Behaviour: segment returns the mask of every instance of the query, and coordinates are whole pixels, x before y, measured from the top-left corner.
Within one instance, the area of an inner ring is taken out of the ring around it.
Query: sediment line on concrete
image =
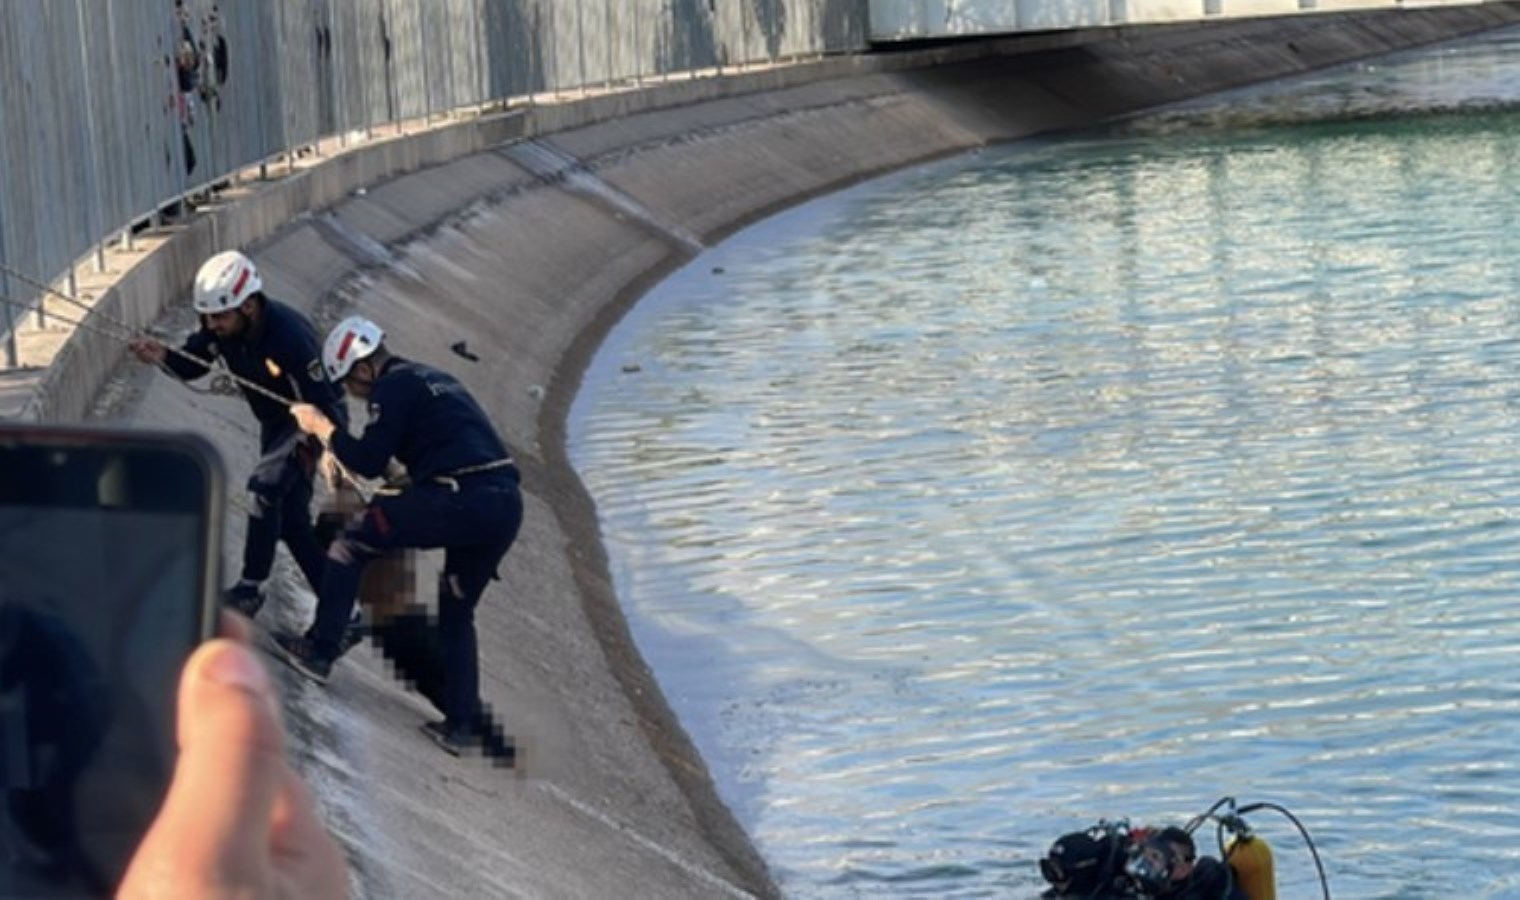
[[[663,221],[637,201],[597,177],[593,170],[576,158],[544,140],[525,140],[505,146],[498,151],[545,182],[586,197],[592,202],[602,204],[614,215],[624,215],[661,235],[690,255],[695,255],[706,249],[701,239],[675,224]]]

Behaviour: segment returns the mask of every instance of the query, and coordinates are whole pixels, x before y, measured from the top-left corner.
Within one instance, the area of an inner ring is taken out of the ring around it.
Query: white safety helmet
[[[347,376],[355,363],[373,354],[379,347],[384,338],[384,331],[373,322],[361,316],[351,316],[342,321],[327,336],[323,350],[323,367],[330,382],[337,383]]]
[[[239,307],[248,297],[262,289],[262,282],[254,265],[248,257],[237,251],[224,251],[213,256],[202,265],[196,276],[194,285],[193,308],[201,314],[214,314]]]

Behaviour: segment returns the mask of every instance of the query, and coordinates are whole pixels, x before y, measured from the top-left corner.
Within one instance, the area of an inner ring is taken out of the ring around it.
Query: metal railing
[[[104,248],[181,211],[206,191],[256,167],[283,164],[316,150],[322,137],[367,135],[377,128],[561,94],[637,84],[646,80],[865,49],[867,0],[187,0],[21,0],[0,4],[0,299],[7,368],[19,364],[14,328],[29,309],[41,317],[39,279],[72,296],[79,266],[104,267]]]

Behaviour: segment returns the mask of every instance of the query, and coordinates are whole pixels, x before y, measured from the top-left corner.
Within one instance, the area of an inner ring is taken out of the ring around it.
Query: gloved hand
[[[337,428],[320,410],[311,404],[298,403],[291,406],[290,411],[298,426],[303,432],[314,435],[326,445]]]

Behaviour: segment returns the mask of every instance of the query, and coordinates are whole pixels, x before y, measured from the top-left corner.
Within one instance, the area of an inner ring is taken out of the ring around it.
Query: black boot
[[[360,614],[356,611],[346,627],[344,634],[339,642],[338,649],[339,658],[344,655],[355,646],[363,642],[369,630]]]
[[[482,714],[476,721],[456,724],[446,719],[424,723],[421,727],[422,732],[446,752],[457,757],[478,751],[495,766],[502,768],[514,768],[518,762],[514,738],[503,733],[499,725],[488,716]]]
[[[271,636],[278,656],[295,670],[318,684],[326,684],[330,677],[335,659],[320,651],[315,642],[304,636],[289,634],[275,634]]]
[[[225,606],[251,619],[256,617],[264,602],[261,594],[260,583],[241,579],[237,584],[223,591],[222,601]]]

